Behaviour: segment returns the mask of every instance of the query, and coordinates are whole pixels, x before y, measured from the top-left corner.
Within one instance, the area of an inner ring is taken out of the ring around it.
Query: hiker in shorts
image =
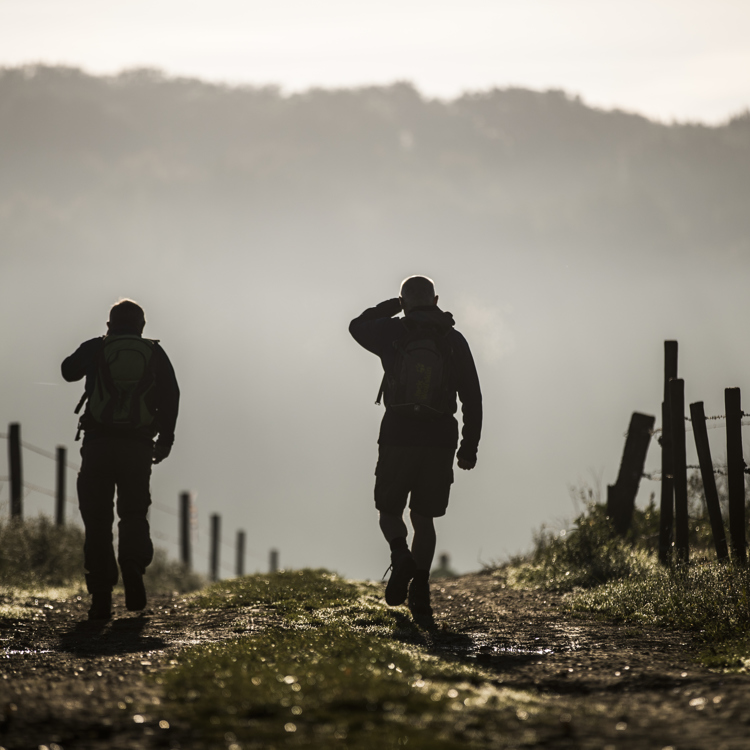
[[[157,341],[146,339],[141,336],[146,321],[143,309],[132,300],[122,299],[110,309],[107,335],[86,341],[62,363],[62,377],[69,382],[85,379],[85,391],[75,413],[86,403],[78,427],[85,432],[81,449],[82,463],[77,482],[79,506],[85,529],[84,558],[87,588],[92,598],[88,618],[92,620],[109,620],[112,615],[112,590],[118,581],[118,563],[122,575],[127,610],[142,611],[148,603],[142,575],[154,557],[147,514],[151,501],[149,484],[152,464],[159,463],[171,453],[178,410],[179,389],[170,360]],[[113,546],[114,498],[116,490],[119,540],[117,560]]]
[[[403,604],[408,599],[408,606],[415,617],[432,618],[429,577],[436,545],[434,519],[446,513],[453,476],[454,457],[460,469],[470,470],[475,466],[482,423],[482,397],[476,368],[467,341],[455,328],[452,315],[440,309],[432,280],[423,276],[411,276],[402,283],[399,297],[388,300],[366,310],[349,324],[349,332],[361,346],[380,357],[385,374],[377,401],[384,395],[385,413],[381,423],[374,495],[380,527],[391,549],[391,573],[385,591],[386,603],[392,606]],[[411,550],[407,543],[407,527],[402,517],[408,497],[413,535]],[[461,402],[463,427],[458,451],[458,424],[454,416],[457,410],[457,395]]]

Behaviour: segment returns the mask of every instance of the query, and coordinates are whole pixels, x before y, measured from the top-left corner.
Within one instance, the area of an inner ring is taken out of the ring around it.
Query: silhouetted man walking
[[[122,300],[111,308],[105,336],[86,341],[62,363],[62,377],[69,382],[85,379],[85,391],[76,412],[87,402],[78,427],[85,432],[81,452],[82,464],[77,483],[79,505],[85,528],[84,560],[87,587],[92,599],[88,616],[90,620],[109,619],[112,614],[112,590],[118,579],[118,562],[122,573],[127,610],[142,611],[147,602],[143,576],[153,557],[147,512],[151,502],[149,487],[152,463],[158,463],[169,455],[173,442],[179,402],[179,388],[169,359],[159,343],[142,337],[146,320],[143,309],[132,300]],[[116,487],[119,545],[116,561],[113,545],[114,499]]]
[[[401,284],[400,297],[388,300],[366,310],[349,324],[350,333],[358,343],[381,358],[384,376],[377,403],[384,394],[385,413],[381,423],[375,487],[375,502],[382,531],[391,548],[391,574],[386,587],[385,600],[391,606],[402,604],[408,598],[408,606],[415,617],[431,617],[429,575],[436,545],[436,535],[433,519],[446,513],[453,476],[453,463],[456,456],[459,469],[470,470],[475,466],[482,422],[482,397],[477,373],[467,341],[454,327],[453,316],[439,309],[433,282],[427,277],[411,276]],[[407,544],[407,528],[402,517],[408,497],[414,534],[410,550]],[[456,455],[458,443],[457,396],[461,400],[463,423],[461,444]],[[403,310],[404,318],[393,317]]]

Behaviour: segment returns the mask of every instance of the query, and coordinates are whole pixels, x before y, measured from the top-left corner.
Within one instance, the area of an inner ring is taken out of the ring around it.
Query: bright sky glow
[[[96,0],[0,0],[0,67],[37,62],[74,65],[93,73],[113,73],[132,67],[158,67],[168,73],[234,83],[275,84],[290,92],[314,86],[337,87],[410,80],[427,96],[454,97],[463,91],[515,85],[537,89],[562,88],[597,106],[624,108],[664,120],[720,121],[750,107],[750,47],[746,35],[750,24],[750,3],[739,0],[524,0],[444,0],[382,0],[377,4],[353,0],[276,0],[272,3],[253,0],[137,0],[115,3]]]

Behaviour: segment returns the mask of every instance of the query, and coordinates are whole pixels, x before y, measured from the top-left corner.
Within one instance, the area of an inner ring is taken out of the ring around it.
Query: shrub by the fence
[[[83,532],[77,525],[58,526],[46,515],[22,521],[17,519],[0,520],[0,584],[19,587],[40,585],[59,586],[83,581]]]
[[[83,550],[84,534],[80,527],[73,525],[58,526],[48,516],[40,515],[35,518],[25,520],[15,519],[0,519],[0,585],[18,588],[41,586],[61,586],[79,583],[84,586]],[[147,570],[145,581],[149,592],[183,593],[201,588],[205,583],[205,579],[179,562],[169,560],[165,551],[157,549],[152,563]]]

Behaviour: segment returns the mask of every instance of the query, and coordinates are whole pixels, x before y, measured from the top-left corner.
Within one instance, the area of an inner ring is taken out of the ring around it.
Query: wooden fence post
[[[608,486],[607,500],[607,513],[612,520],[616,533],[624,535],[630,527],[640,480],[642,476],[647,452],[655,420],[653,416],[644,415],[636,412],[632,415],[619,472],[615,485]]]
[[[65,525],[66,480],[66,457],[67,451],[64,446],[58,446],[56,450],[56,525],[61,526]]]
[[[726,388],[725,393],[727,455],[727,470],[729,505],[729,520],[730,536],[733,555],[736,562],[741,565],[745,565],[747,561],[746,546],[745,513],[744,461],[743,456],[741,424],[742,417],[740,388]]]
[[[8,453],[10,484],[10,514],[12,518],[22,519],[22,491],[23,487],[21,449],[20,428],[20,423],[9,423],[8,444]]]
[[[215,582],[219,580],[219,556],[220,534],[220,516],[217,514],[212,514],[210,518],[211,522],[211,539],[210,562],[210,581]]]
[[[180,493],[180,536],[179,534],[181,563],[189,570],[192,566],[191,543],[191,500],[189,491]]]
[[[671,419],[669,389],[669,382],[677,377],[678,347],[678,341],[664,341],[665,358],[664,379],[664,393],[662,405],[661,472],[659,547],[658,555],[659,561],[665,565],[670,565],[673,539],[674,507],[674,494]]]
[[[236,575],[239,577],[244,575],[245,549],[245,532],[240,530],[237,534],[236,561]]]
[[[270,549],[269,569],[270,573],[276,573],[278,570],[279,556],[279,552],[275,549]]]
[[[688,564],[689,558],[687,480],[685,422],[684,383],[683,379],[673,379],[670,383],[670,403],[673,449],[673,465],[675,508],[675,549],[678,562]]]
[[[724,561],[728,559],[728,552],[726,539],[714,474],[706,423],[703,402],[696,402],[690,405],[691,417],[703,484],[705,498],[718,560]]]

